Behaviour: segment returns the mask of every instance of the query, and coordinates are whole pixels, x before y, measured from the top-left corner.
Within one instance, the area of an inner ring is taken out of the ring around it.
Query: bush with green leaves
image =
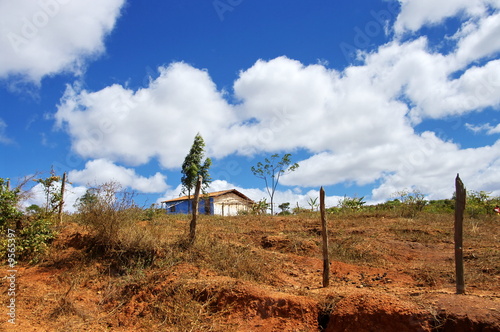
[[[353,196],[355,197],[350,197],[344,196],[339,202],[339,208],[343,211],[357,211],[362,209],[366,202],[363,200],[365,196],[361,197],[359,197]]]
[[[45,255],[49,252],[49,245],[56,236],[57,234],[54,229],[53,224],[49,219],[41,218],[36,218],[31,221],[23,228],[19,232],[19,239],[16,248],[16,252],[19,256],[21,260],[25,260],[31,263],[36,263]]]
[[[11,229],[10,233],[14,234],[15,242],[15,250],[16,260],[27,261],[34,263],[38,262],[48,251],[50,242],[55,238],[56,234],[50,219],[45,218],[45,214],[34,206],[27,209],[32,216],[25,216],[18,206],[21,200],[21,190],[18,186],[14,189],[9,189],[8,180],[0,178],[0,227],[3,233],[7,232],[7,229]],[[4,237],[0,243],[0,255],[5,256],[7,249],[7,239]]]
[[[425,200],[425,195],[415,188],[411,191],[405,189],[394,194],[395,199],[397,199],[400,203],[397,209],[401,217],[408,218],[414,218],[417,214],[423,210],[427,203],[427,200]]]
[[[279,214],[280,215],[289,215],[292,213],[288,210],[290,210],[290,203],[288,202],[286,202],[281,204],[277,207],[282,210],[281,211]]]
[[[45,200],[44,209],[45,217],[49,217],[53,216],[55,212],[59,209],[61,202],[63,198],[60,187],[61,177],[56,175],[54,171],[52,170],[49,177],[45,178],[35,179],[33,180],[42,186],[44,192]]]
[[[465,210],[469,217],[474,218],[480,218],[481,216],[492,215],[495,213],[494,210],[495,206],[500,205],[500,199],[497,197],[491,197],[491,192],[481,191],[467,191],[466,202],[466,210]]]
[[[151,205],[149,208],[145,209],[143,213],[142,220],[149,221],[153,221],[161,216],[163,216],[165,212],[164,211],[163,209],[159,208],[158,208],[156,204],[151,204]]]
[[[9,187],[9,179],[0,178],[0,227],[2,232],[9,227],[14,228],[22,216],[22,212],[18,208],[20,198],[19,194],[21,189],[17,188],[11,190]]]
[[[453,213],[455,206],[455,201],[452,199],[442,199],[440,200],[430,200],[426,206],[425,211],[433,213]]]
[[[267,203],[267,198],[266,200],[265,198],[255,203],[251,206],[251,210],[250,213],[254,215],[263,215],[267,214],[267,210],[269,209],[270,203]]]

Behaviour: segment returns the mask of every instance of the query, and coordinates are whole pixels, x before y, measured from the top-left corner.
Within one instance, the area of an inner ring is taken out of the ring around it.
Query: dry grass
[[[297,264],[296,257],[321,260],[321,229],[318,215],[310,213],[304,216],[241,216],[233,217],[199,216],[196,242],[191,246],[184,245],[188,235],[190,216],[180,215],[162,215],[146,221],[135,219],[130,214],[115,233],[114,246],[102,250],[90,241],[77,257],[86,264],[76,267],[61,259],[69,269],[63,280],[64,291],[58,292],[52,318],[62,321],[66,317],[76,317],[82,326],[109,323],[111,329],[126,323],[136,330],[193,331],[231,331],[237,328],[224,320],[230,308],[217,308],[218,289],[203,282],[193,283],[193,280],[203,281],[206,276],[239,280],[262,286],[282,290],[290,286],[284,276],[301,280],[305,267]],[[359,213],[351,215],[329,216],[330,259],[359,266],[397,270],[403,261],[406,274],[413,278],[416,286],[432,290],[444,287],[453,287],[454,279],[453,253],[453,216],[423,213],[412,219],[387,216],[375,216]],[[464,228],[467,288],[499,293],[498,278],[500,271],[500,228],[498,219],[489,218],[482,220],[467,220]],[[88,287],[100,292],[92,310],[83,311],[72,290]],[[307,296],[319,296],[306,287],[287,292]],[[337,298],[327,302],[323,297],[321,312],[325,313],[331,311]],[[56,261],[47,261],[46,266],[60,266]]]

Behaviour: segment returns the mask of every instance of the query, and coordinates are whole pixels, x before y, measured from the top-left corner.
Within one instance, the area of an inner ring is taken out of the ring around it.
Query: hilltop
[[[500,220],[494,216],[480,220],[468,219],[465,225],[466,295],[455,295],[453,252],[453,215],[423,213],[412,219],[373,213],[360,213],[328,216],[331,268],[330,287],[322,288],[321,238],[319,216],[313,213],[288,216],[242,216],[232,217],[200,216],[196,242],[191,248],[185,244],[189,220],[188,216],[157,216],[149,220],[135,221],[120,233],[119,246],[111,247],[97,240],[93,230],[78,223],[76,215],[64,222],[46,257],[36,264],[19,263],[17,267],[16,331],[323,331],[500,331]],[[14,330],[5,318],[1,329]],[[9,298],[5,290],[2,294],[2,302],[6,304]],[[8,289],[5,277],[2,281],[2,289]]]

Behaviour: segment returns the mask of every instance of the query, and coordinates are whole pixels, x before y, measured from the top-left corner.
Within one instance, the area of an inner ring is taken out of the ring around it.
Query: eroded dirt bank
[[[500,275],[498,269],[499,243],[485,239],[498,237],[498,231],[490,227],[477,234],[478,242],[471,245],[466,253],[468,274],[467,295],[454,295],[452,245],[442,228],[426,228],[415,222],[386,219],[373,219],[373,228],[367,219],[348,221],[331,234],[332,256],[331,269],[330,288],[321,287],[321,253],[315,220],[272,218],[246,218],[201,221],[200,231],[209,235],[199,237],[195,246],[188,250],[180,249],[174,242],[186,227],[185,220],[155,224],[166,239],[154,253],[154,259],[145,268],[140,253],[118,251],[99,256],[90,245],[91,239],[87,231],[78,225],[66,226],[54,243],[51,256],[35,266],[18,264],[16,278],[16,325],[8,324],[5,305],[1,329],[8,331],[326,331],[455,331],[500,331]],[[8,280],[4,277],[0,283],[3,304],[8,302]],[[137,227],[149,227],[143,223]]]

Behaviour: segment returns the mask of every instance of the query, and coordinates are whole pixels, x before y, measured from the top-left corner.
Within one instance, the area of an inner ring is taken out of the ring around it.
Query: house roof
[[[240,192],[235,189],[232,189],[228,190],[213,192],[201,195],[199,196],[202,197],[216,197],[224,195],[231,193],[235,194],[246,200],[253,203],[253,200],[252,200]],[[191,195],[191,197],[187,196],[184,196],[164,201],[161,202],[163,203],[169,203],[187,200],[194,198],[194,195]]]

